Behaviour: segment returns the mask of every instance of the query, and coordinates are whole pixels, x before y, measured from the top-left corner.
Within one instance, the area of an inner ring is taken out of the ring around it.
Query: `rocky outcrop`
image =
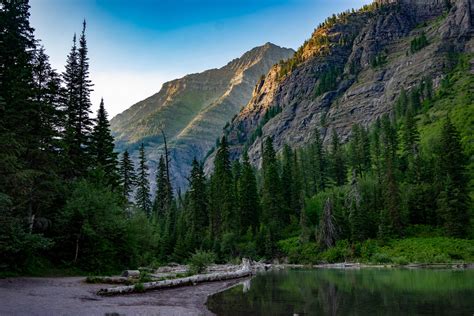
[[[450,52],[472,51],[473,13],[471,0],[446,1],[442,0],[398,0],[394,1],[378,1],[379,5],[343,15],[336,22],[323,24],[300,49],[304,57],[297,61],[297,66],[282,78],[279,74],[285,65],[275,66],[257,86],[249,103],[232,122],[226,130],[234,159],[238,157],[244,148],[248,148],[249,156],[254,165],[259,166],[261,161],[261,140],[271,136],[278,151],[285,143],[295,147],[302,146],[308,143],[316,129],[320,130],[327,144],[329,131],[334,128],[345,141],[354,122],[367,126],[381,115],[391,112],[394,101],[402,88],[409,89],[420,82],[424,77],[431,78],[436,88],[450,62],[448,56]],[[328,69],[340,69],[333,87],[319,96],[315,92]],[[429,44],[417,52],[410,52],[411,41],[425,33]],[[262,118],[271,107],[278,107],[282,111],[262,126]],[[262,130],[262,135],[254,140],[250,137],[259,126]],[[206,171],[212,170],[212,155],[206,162]],[[325,34],[330,42],[316,41],[321,34]],[[324,53],[304,53],[319,51]]]
[[[137,158],[139,144],[145,142],[146,151],[152,173],[149,179],[154,183],[156,165],[164,150],[161,129],[166,132],[171,158],[171,171],[174,188],[184,188],[188,185],[186,178],[189,173],[191,163],[194,157],[200,160],[204,159],[205,155],[214,145],[216,140],[220,135],[225,124],[230,121],[251,98],[253,89],[259,78],[268,72],[272,65],[291,56],[295,51],[268,43],[262,46],[252,49],[239,58],[233,60],[222,68],[208,70],[202,73],[188,75],[182,78],[165,83],[158,93],[134,105],[111,120],[111,128],[116,140],[117,148],[121,151],[128,148],[133,158]]]

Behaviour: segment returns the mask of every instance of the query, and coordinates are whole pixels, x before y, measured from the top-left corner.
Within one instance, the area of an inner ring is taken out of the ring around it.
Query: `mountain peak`
[[[128,148],[133,157],[137,153],[138,145],[144,141],[152,171],[159,157],[163,152],[160,128],[163,127],[167,136],[172,159],[171,164],[175,187],[183,188],[187,186],[186,178],[193,158],[204,159],[207,152],[213,147],[225,124],[231,120],[250,99],[255,86],[260,77],[266,74],[273,65],[292,56],[294,50],[280,47],[271,43],[266,43],[248,51],[219,69],[212,69],[199,73],[188,75],[182,78],[166,82],[158,93],[134,105],[111,120],[111,128],[117,142],[117,148],[121,150]],[[155,178],[151,175],[153,182]]]

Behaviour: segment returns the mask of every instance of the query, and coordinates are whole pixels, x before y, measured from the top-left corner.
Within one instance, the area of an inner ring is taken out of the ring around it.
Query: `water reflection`
[[[208,301],[208,308],[218,315],[387,315],[474,315],[474,271],[432,270],[391,270],[387,269],[337,270],[325,269],[323,270],[286,270],[265,272],[233,288],[210,297]]]

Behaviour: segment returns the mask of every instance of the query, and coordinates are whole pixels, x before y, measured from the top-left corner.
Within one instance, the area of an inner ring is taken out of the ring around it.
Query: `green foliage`
[[[278,243],[278,248],[284,257],[288,258],[289,263],[293,263],[314,264],[319,262],[319,252],[316,243],[312,242],[302,242],[299,237],[292,237],[287,239],[281,240]]]
[[[430,44],[424,32],[422,34],[414,38],[410,43],[410,51],[412,54],[415,53]]]
[[[275,107],[270,107],[265,113],[263,117],[258,124],[256,128],[248,138],[246,142],[246,146],[249,146],[254,143],[257,138],[262,136],[262,130],[264,126],[267,122],[278,114],[281,113],[282,109],[280,106],[273,106]]]
[[[324,261],[330,263],[344,262],[351,257],[351,252],[349,242],[346,240],[339,240],[334,247],[328,249],[320,254],[320,258]]]
[[[202,273],[205,272],[208,266],[215,262],[216,258],[216,257],[215,253],[208,251],[197,250],[191,257],[189,260],[189,264],[190,272],[194,274]]]
[[[134,292],[140,293],[145,292],[145,289],[143,283],[138,283],[134,285]]]
[[[111,187],[116,188],[119,182],[117,166],[118,163],[117,158],[117,153],[114,152],[114,139],[110,131],[110,126],[105,108],[103,99],[102,98],[97,115],[96,123],[91,134],[90,154],[94,165],[96,165],[104,170],[107,178],[108,178],[108,183]]]
[[[370,64],[372,68],[377,68],[382,66],[387,63],[387,56],[383,53],[381,53],[375,56],[370,59]]]
[[[120,206],[120,198],[101,183],[91,183],[85,180],[79,180],[73,187],[71,195],[66,202],[65,209],[61,219],[61,225],[64,229],[61,245],[61,251],[81,268],[87,271],[112,271],[121,267],[127,263],[127,258],[124,254],[122,246],[126,244],[127,230],[122,208]]]
[[[149,176],[144,144],[142,143],[140,148],[139,163],[137,175],[136,187],[135,200],[138,207],[143,211],[151,218],[152,205],[150,197],[150,186],[148,176]]]
[[[376,252],[378,256],[386,258],[387,262],[382,262],[372,257],[372,261],[382,263],[395,262],[399,257],[411,263],[438,263],[463,262],[472,262],[474,259],[474,242],[471,240],[466,240],[442,237],[436,237],[434,238],[409,238],[391,241],[387,245],[379,247]]]
[[[330,91],[334,90],[337,86],[339,76],[342,74],[343,70],[342,68],[336,67],[329,67],[329,68],[322,72],[318,79],[318,83],[315,89],[314,93],[315,97],[319,96],[329,91]]]

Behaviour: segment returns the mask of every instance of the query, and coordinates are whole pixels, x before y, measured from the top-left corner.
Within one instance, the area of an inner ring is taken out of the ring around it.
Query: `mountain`
[[[132,157],[136,157],[139,144],[145,142],[147,155],[153,171],[159,158],[163,153],[164,147],[161,132],[162,128],[167,136],[170,151],[172,180],[175,187],[183,188],[187,186],[187,178],[193,157],[202,160],[206,154],[215,144],[216,140],[220,135],[225,124],[231,120],[250,99],[255,85],[260,78],[266,74],[273,65],[292,56],[294,51],[290,49],[280,47],[270,43],[264,45],[254,48],[221,68],[208,70],[201,73],[191,74],[179,79],[164,83],[160,91],[154,95],[134,105],[111,120],[111,128],[117,143],[117,148],[122,152],[126,147],[131,151]]]
[[[256,86],[251,100],[224,131],[231,145],[231,151],[234,159],[247,149],[253,165],[259,166],[261,162],[261,142],[266,137],[272,137],[277,151],[286,143],[294,147],[303,146],[310,141],[315,130],[319,129],[327,144],[331,129],[336,130],[343,140],[347,140],[353,124],[358,123],[368,126],[383,114],[392,112],[393,106],[402,89],[408,90],[419,85],[424,80],[433,84],[433,89],[439,87],[448,69],[454,65],[455,55],[474,53],[474,5],[471,0],[444,1],[436,0],[394,0],[390,1],[377,1],[357,11],[352,10],[330,17],[315,30],[310,39],[303,44],[291,59],[274,66]],[[208,173],[212,168],[213,154],[206,161],[205,168]]]

